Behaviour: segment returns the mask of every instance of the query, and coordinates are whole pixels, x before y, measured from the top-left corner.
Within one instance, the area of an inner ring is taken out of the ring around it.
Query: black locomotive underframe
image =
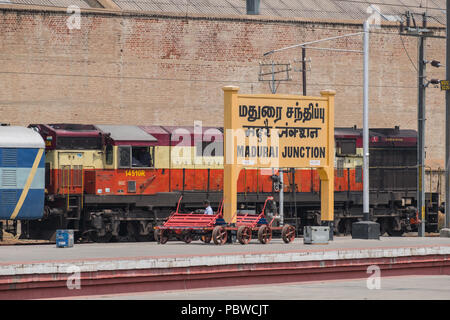
[[[71,195],[71,204],[82,203],[82,206],[71,206],[70,210],[61,209],[61,203],[67,203],[66,197],[61,197],[47,201],[48,215],[40,221],[32,222],[24,230],[32,230],[26,238],[53,238],[55,229],[68,228],[75,229],[80,239],[95,232],[103,236],[109,230],[115,235],[121,230],[122,234],[128,232],[123,230],[125,224],[134,224],[133,228],[139,229],[140,235],[149,238],[154,226],[160,224],[175,210],[178,200],[182,195],[181,212],[189,212],[203,207],[202,203],[206,198],[210,201],[213,208],[218,208],[222,200],[222,192],[197,192],[182,191],[178,192],[159,193],[154,195],[129,195],[125,196],[115,195],[110,196],[84,195],[81,202],[81,196]],[[398,235],[404,232],[416,230],[416,225],[410,225],[411,218],[416,218],[415,200],[416,196],[415,190],[379,191],[370,192],[371,214],[371,219],[382,223],[382,231]],[[299,235],[305,225],[320,225],[320,192],[304,193],[284,192],[284,221],[295,226]],[[335,214],[334,229],[337,234],[349,234],[352,223],[362,218],[362,192],[335,192]],[[238,208],[252,211],[259,212],[268,196],[272,196],[277,204],[279,200],[279,194],[276,192],[238,193]],[[437,231],[437,204],[427,205],[427,231]],[[38,235],[32,231],[37,230],[49,230]],[[428,195],[429,199],[436,198],[436,194]],[[277,212],[276,207],[272,211]],[[79,201],[73,200],[78,197]]]
[[[124,221],[137,220],[153,220],[155,225],[165,219],[176,206],[177,202],[182,195],[181,210],[188,212],[202,207],[204,199],[209,199],[213,207],[217,208],[222,200],[222,192],[193,192],[185,191],[181,192],[160,193],[155,195],[118,196],[104,196],[86,195],[84,201],[86,210],[96,210],[120,208],[121,214],[115,218]],[[405,231],[414,231],[415,226],[409,226],[409,220],[415,217],[415,200],[416,194],[415,190],[370,192],[371,219],[375,221],[385,218],[396,219],[398,224],[403,220],[402,224]],[[296,225],[301,233],[302,226],[310,224],[320,224],[320,194],[316,192],[308,193],[294,193],[287,192],[284,196],[284,203],[285,221]],[[335,224],[344,219],[351,219],[356,220],[362,218],[362,192],[335,192]],[[238,193],[238,208],[247,209],[258,211],[268,196],[273,196],[275,203],[279,201],[279,193]],[[437,214],[437,207],[429,205],[426,213],[432,215]],[[432,218],[432,222],[437,219]],[[428,228],[431,232],[433,228]],[[406,204],[405,199],[409,200]]]

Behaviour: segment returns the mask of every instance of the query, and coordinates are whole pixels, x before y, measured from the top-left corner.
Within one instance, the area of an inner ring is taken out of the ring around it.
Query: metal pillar
[[[378,223],[370,221],[369,213],[370,208],[369,197],[369,28],[370,26],[368,20],[364,24],[364,67],[363,102],[363,221],[352,223],[352,239],[379,239],[380,233],[380,226]]]
[[[363,108],[363,211],[364,221],[369,221],[369,113],[369,46],[369,23],[367,20],[364,24],[364,67],[364,71]]]
[[[305,96],[307,95],[306,88],[306,48],[304,47],[302,47],[302,77],[303,95]]]
[[[445,163],[445,221],[445,228],[450,228],[450,174],[449,170],[450,162],[450,91],[446,90],[446,121],[445,156],[446,156]],[[448,30],[450,29],[450,0],[447,0],[447,11],[446,9],[447,17],[447,21],[446,44],[446,80],[450,80],[450,39]]]
[[[418,235],[421,237],[425,236],[425,92],[426,88],[425,85],[426,65],[424,60],[425,54],[425,36],[419,36],[418,63],[418,131],[417,176],[418,181],[417,202],[417,206],[421,222],[418,228]],[[424,28],[427,26],[424,20]]]
[[[279,185],[280,183],[279,190],[279,210],[280,220],[279,222],[282,227],[284,224],[284,189],[283,185],[284,181],[283,176],[283,170],[281,169],[279,169]]]

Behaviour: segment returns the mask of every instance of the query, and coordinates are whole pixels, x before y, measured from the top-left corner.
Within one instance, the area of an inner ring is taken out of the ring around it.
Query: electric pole
[[[418,37],[418,114],[417,162],[417,214],[420,221],[418,228],[418,235],[421,237],[425,236],[425,231],[426,217],[425,212],[426,208],[425,197],[425,123],[426,119],[425,96],[426,89],[430,84],[435,84],[437,80],[426,81],[426,64],[430,62],[433,67],[439,67],[440,63],[435,61],[427,61],[425,57],[425,43],[427,37],[441,38],[442,37],[433,35],[433,32],[427,29],[427,17],[426,13],[422,13],[422,28],[418,27],[414,18],[414,14],[412,14],[408,11],[405,15],[406,19],[406,29],[405,29],[402,21],[400,25],[400,35],[411,36]]]
[[[365,22],[364,27],[364,32],[359,32],[331,37],[307,42],[286,47],[269,51],[263,54],[263,56],[267,56],[277,52],[300,47],[302,48],[302,61],[303,83],[303,95],[306,95],[306,49],[316,50],[320,50],[338,52],[349,52],[361,54],[365,54],[364,63],[367,63],[364,68],[364,69],[367,74],[363,79],[367,82],[365,86],[365,93],[368,97],[368,73],[369,71],[368,66],[369,30],[369,24]],[[363,33],[365,38],[364,47],[364,51],[358,50],[353,50],[333,48],[319,47],[315,47],[311,45],[327,41],[336,40],[338,39],[362,35]],[[334,222],[330,221],[329,223],[330,229],[330,241],[333,237]],[[367,113],[365,113],[368,117],[368,99],[367,100],[366,109]],[[377,239],[379,236],[379,224],[373,223],[378,226]],[[260,71],[260,77],[265,74]],[[368,170],[365,170],[366,174],[368,175]],[[364,239],[369,239],[366,235]],[[294,191],[295,189],[295,183],[294,185]],[[295,190],[294,192],[294,198],[295,196]],[[365,180],[368,181],[368,178]]]
[[[449,182],[450,176],[449,168],[450,162],[450,99],[450,92],[448,89],[446,92],[446,134],[445,143],[446,147],[445,152],[445,191],[445,228],[450,229],[450,181]],[[449,35],[450,23],[450,0],[446,0],[446,15],[447,19],[446,24],[447,24],[446,39],[446,81],[450,80],[450,39]]]
[[[426,71],[425,54],[425,37],[421,34],[419,38],[418,67],[418,141],[418,174],[417,207],[419,211],[420,223],[418,230],[418,236],[422,237],[425,236],[425,119],[426,116],[425,111],[425,93],[426,89],[425,84]],[[424,13],[423,18],[423,29],[426,29],[426,16]]]

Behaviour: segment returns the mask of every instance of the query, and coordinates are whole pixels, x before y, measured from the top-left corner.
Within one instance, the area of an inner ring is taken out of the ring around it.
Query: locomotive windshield
[[[58,136],[56,140],[56,149],[71,150],[75,149],[78,150],[85,150],[102,149],[102,141],[101,137],[82,137],[62,136]]]
[[[341,155],[352,155],[356,154],[356,141],[352,139],[344,139],[340,140],[337,140],[338,153]]]

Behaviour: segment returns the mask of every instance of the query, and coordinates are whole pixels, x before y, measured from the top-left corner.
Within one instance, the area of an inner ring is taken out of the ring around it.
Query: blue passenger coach
[[[44,141],[40,135],[32,129],[15,126],[0,126],[0,219],[5,220],[15,219],[20,220],[37,219],[42,218],[44,206],[45,172],[45,145]]]

